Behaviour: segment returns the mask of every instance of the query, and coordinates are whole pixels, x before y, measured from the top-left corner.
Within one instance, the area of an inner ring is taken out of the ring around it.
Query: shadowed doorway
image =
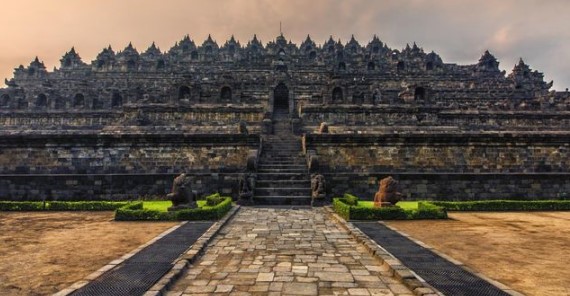
[[[274,109],[277,110],[283,111],[288,113],[289,111],[289,91],[286,85],[280,82],[274,90]]]

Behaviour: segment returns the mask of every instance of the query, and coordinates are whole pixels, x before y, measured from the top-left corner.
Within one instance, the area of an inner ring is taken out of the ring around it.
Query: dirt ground
[[[450,213],[452,220],[442,221],[397,221],[386,223],[427,244],[491,278],[503,283],[518,291],[528,295],[570,295],[570,212],[502,213]]]
[[[49,213],[25,212],[16,213],[0,212],[0,295],[48,295],[63,289],[141,245],[176,224],[172,222],[113,222],[113,212],[53,212]]]

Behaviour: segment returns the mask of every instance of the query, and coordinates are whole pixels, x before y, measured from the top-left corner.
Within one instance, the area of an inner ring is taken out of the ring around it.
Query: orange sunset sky
[[[309,34],[319,43],[323,43],[330,35],[347,43],[352,33],[361,44],[366,44],[375,33],[392,48],[401,49],[408,43],[416,42],[427,51],[433,50],[440,54],[445,62],[464,64],[476,62],[487,48],[499,59],[501,68],[510,72],[520,56],[534,69],[544,72],[546,81],[555,80],[554,88],[561,91],[570,86],[570,62],[567,58],[570,51],[570,1],[564,0],[402,0],[396,1],[376,0],[164,0],[159,1],[141,0],[3,0],[0,24],[2,30],[0,46],[0,78],[10,78],[14,68],[21,64],[28,65],[36,55],[51,69],[55,66],[59,67],[59,58],[74,45],[84,61],[89,62],[109,43],[115,50],[122,50],[130,41],[141,52],[154,41],[165,52],[187,33],[199,45],[210,34],[221,45],[233,34],[244,45],[255,33],[264,42],[272,40],[279,34],[279,21],[283,23],[284,36],[298,44]]]

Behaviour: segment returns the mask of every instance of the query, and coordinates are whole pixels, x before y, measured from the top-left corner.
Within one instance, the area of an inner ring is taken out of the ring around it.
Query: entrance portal
[[[280,82],[274,90],[274,109],[278,109],[289,112],[289,91],[286,85]]]

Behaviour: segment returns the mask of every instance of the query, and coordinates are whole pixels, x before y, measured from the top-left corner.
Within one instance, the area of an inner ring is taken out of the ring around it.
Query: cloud
[[[563,60],[570,50],[570,18],[560,17],[560,12],[570,10],[570,1],[562,0],[541,1],[537,0],[403,0],[399,1],[381,0],[182,0],[157,1],[139,0],[61,0],[55,1],[24,0],[4,2],[2,10],[7,11],[0,20],[0,26],[4,28],[0,45],[0,77],[11,77],[12,69],[20,64],[28,64],[38,54],[49,67],[58,66],[59,57],[74,45],[86,62],[92,60],[102,48],[110,44],[116,49],[122,49],[131,41],[140,51],[145,49],[155,40],[164,52],[187,33],[200,45],[210,32],[218,43],[224,43],[232,34],[244,44],[256,33],[264,42],[272,40],[278,35],[280,21],[286,37],[299,44],[308,35],[321,44],[331,35],[346,42],[353,33],[363,46],[376,34],[391,47],[401,49],[407,43],[416,42],[426,50],[438,52],[446,62],[466,64],[476,62],[484,50],[488,49],[498,57],[503,68],[509,71],[521,56],[535,69],[545,72],[547,78],[555,80],[555,88],[562,89],[570,85],[570,62]]]

